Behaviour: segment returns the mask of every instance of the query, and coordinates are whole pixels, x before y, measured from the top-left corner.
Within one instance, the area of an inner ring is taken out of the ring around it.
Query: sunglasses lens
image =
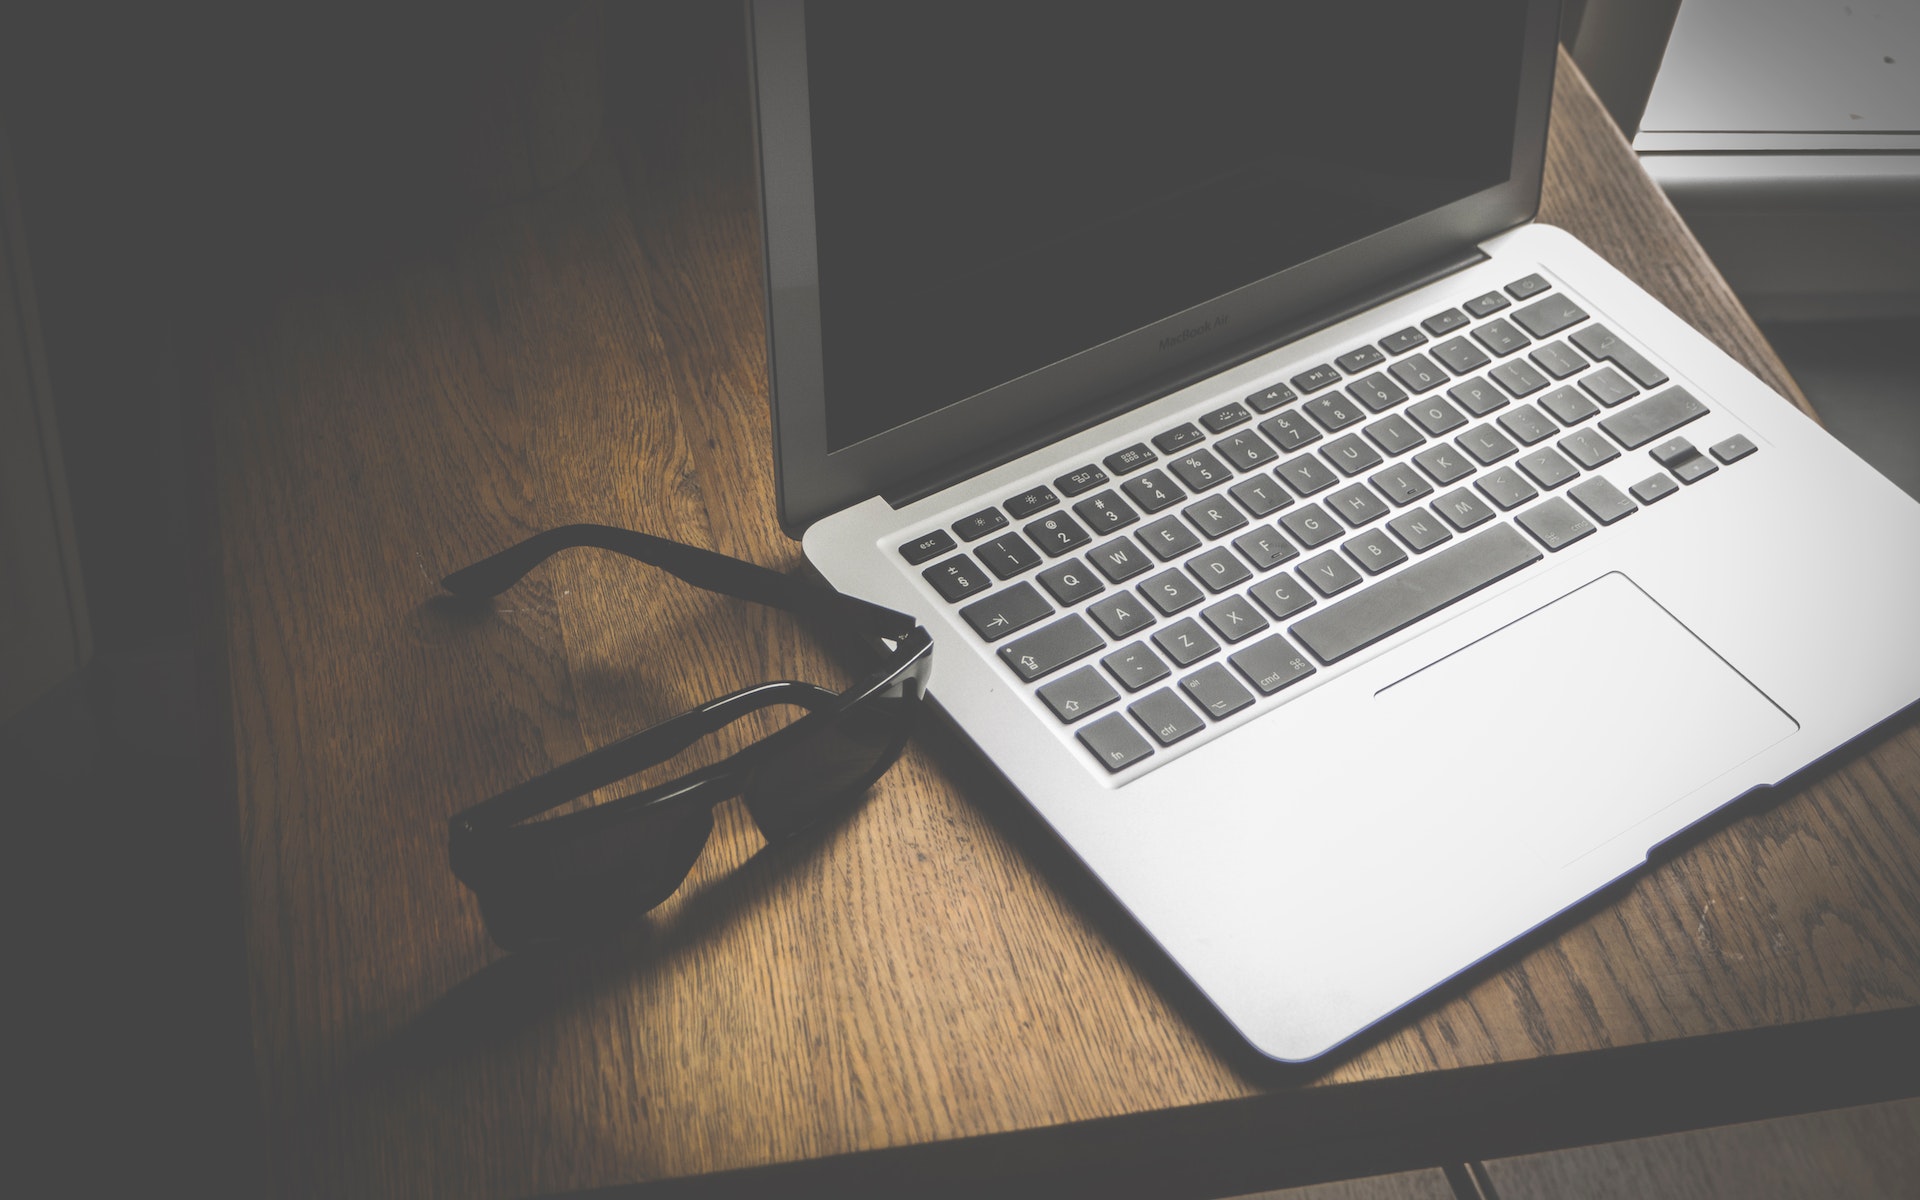
[[[556,823],[550,832],[539,822],[509,831],[517,841],[515,871],[489,887],[477,888],[487,929],[500,948],[511,951],[542,943],[589,940],[618,930],[667,898],[679,887],[700,855],[712,829],[711,811],[703,805],[666,810],[584,831]]]
[[[791,726],[781,745],[758,767],[743,799],[758,825],[770,841],[789,836],[817,822],[862,793],[894,763],[903,748],[919,706],[916,698],[876,695],[837,713],[822,713]]]

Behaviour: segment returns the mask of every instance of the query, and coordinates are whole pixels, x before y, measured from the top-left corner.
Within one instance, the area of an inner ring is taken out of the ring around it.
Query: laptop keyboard
[[[898,551],[1107,770],[1120,773],[1259,705],[1279,702],[1321,670],[1753,454],[1754,442],[1738,434],[1701,451],[1677,432],[1709,409],[1630,344],[1534,273],[1225,404],[901,545]],[[1639,480],[1622,490],[1608,475]]]

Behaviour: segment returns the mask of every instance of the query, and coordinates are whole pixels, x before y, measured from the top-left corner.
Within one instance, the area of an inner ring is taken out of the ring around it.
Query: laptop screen
[[[1512,165],[1526,9],[1522,0],[1455,5],[1254,3],[1168,7],[976,3],[937,6],[847,0],[811,0],[805,18],[819,287],[820,347],[828,447],[836,451],[1507,180]],[[1200,321],[1163,338],[1237,339]]]

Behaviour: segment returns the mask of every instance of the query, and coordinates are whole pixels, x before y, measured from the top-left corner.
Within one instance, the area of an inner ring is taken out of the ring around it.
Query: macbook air
[[[1551,0],[1458,4],[906,5],[847,0],[755,0],[750,8],[780,520],[833,587],[918,616],[937,642],[930,697],[1250,1044],[1279,1061],[1319,1057],[1644,862],[1649,850],[1751,790],[1774,783],[1920,696],[1920,507],[1570,234],[1537,223],[1558,13]]]

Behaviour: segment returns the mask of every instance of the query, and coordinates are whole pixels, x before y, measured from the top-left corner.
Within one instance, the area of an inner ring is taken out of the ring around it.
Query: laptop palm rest
[[[1608,574],[1378,691],[1372,719],[1405,735],[1403,764],[1421,763],[1420,775],[1462,794],[1435,799],[1486,833],[1485,846],[1520,844],[1556,868],[1567,865],[1797,731],[1797,723],[1690,630],[1621,573]],[[1656,822],[1640,851],[1678,831]],[[1460,737],[1461,728],[1480,728],[1482,736]]]

